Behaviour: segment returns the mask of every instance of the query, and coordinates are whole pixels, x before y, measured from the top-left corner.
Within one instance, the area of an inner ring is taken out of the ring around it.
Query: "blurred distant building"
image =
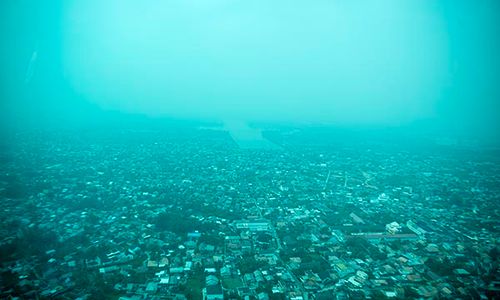
[[[235,222],[235,227],[238,229],[246,229],[252,231],[266,231],[270,230],[270,224],[268,220],[262,219],[258,219],[254,220],[240,220]]]

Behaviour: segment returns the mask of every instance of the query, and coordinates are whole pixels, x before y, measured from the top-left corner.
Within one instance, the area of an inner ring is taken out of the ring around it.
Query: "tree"
[[[252,256],[245,256],[239,261],[238,261],[237,265],[242,274],[250,273],[255,271],[267,265],[268,264],[264,261],[258,261]]]
[[[193,218],[189,217],[185,217],[179,213],[175,212],[165,212],[160,214],[156,217],[155,221],[156,228],[162,231],[170,231],[176,233],[180,235],[185,235],[189,232],[194,230],[200,226],[199,221]]]

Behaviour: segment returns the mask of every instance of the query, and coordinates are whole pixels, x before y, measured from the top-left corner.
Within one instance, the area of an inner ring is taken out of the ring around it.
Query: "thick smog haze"
[[[7,42],[2,44],[2,84],[7,113],[16,120],[36,119],[44,110],[49,119],[72,115],[82,119],[89,108],[150,116],[202,120],[224,120],[277,122],[355,126],[398,126],[423,121],[451,130],[493,134],[497,132],[500,89],[498,83],[500,64],[499,4],[495,1],[295,1],[291,2],[279,1],[98,1],[58,1],[50,6],[28,1],[4,1],[2,28]]]
[[[65,66],[76,89],[103,107],[150,114],[163,114],[192,118],[238,118],[246,120],[318,122],[329,123],[399,123],[432,116],[443,91],[450,81],[450,72],[446,26],[439,14],[439,7],[429,2],[374,1],[370,2],[346,1],[297,1],[293,3],[278,1],[140,1],[81,1],[68,6],[64,29],[64,44]]]
[[[271,300],[298,299],[500,299],[500,0],[0,0],[0,299],[138,299],[215,300],[248,299]]]

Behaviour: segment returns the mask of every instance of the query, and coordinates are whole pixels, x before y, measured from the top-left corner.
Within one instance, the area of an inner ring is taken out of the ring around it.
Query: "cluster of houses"
[[[2,226],[0,230],[0,298],[123,299],[260,299],[322,299],[491,298],[500,296],[498,195],[500,191],[500,166],[479,153],[471,157],[447,152],[430,155],[382,149],[351,148],[293,147],[279,150],[239,149],[224,133],[209,131],[181,137],[136,133],[85,139],[73,135],[49,139],[20,139],[7,160],[2,160],[0,187]]]

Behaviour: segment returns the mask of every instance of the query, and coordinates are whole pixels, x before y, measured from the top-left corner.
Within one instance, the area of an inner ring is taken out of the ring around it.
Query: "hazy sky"
[[[129,112],[190,118],[280,121],[344,124],[401,124],[417,120],[432,118],[460,126],[496,127],[499,123],[500,71],[500,6],[496,0],[427,0],[344,0],[296,1],[184,0],[72,0],[56,2],[52,7],[40,5],[31,7],[28,0],[6,0],[10,10],[5,10],[8,37],[15,39],[28,32],[29,37],[24,44],[13,40],[18,48],[24,45],[23,51],[9,51],[22,58],[19,66],[11,69],[22,70],[21,82],[44,81],[40,65],[45,65],[45,70],[52,68],[64,78],[61,82],[76,95],[104,108]],[[3,86],[11,74],[6,71],[2,71]],[[24,23],[31,24],[32,33],[25,27]],[[36,21],[29,21],[31,15],[36,15]],[[16,27],[25,29],[16,34]]]

